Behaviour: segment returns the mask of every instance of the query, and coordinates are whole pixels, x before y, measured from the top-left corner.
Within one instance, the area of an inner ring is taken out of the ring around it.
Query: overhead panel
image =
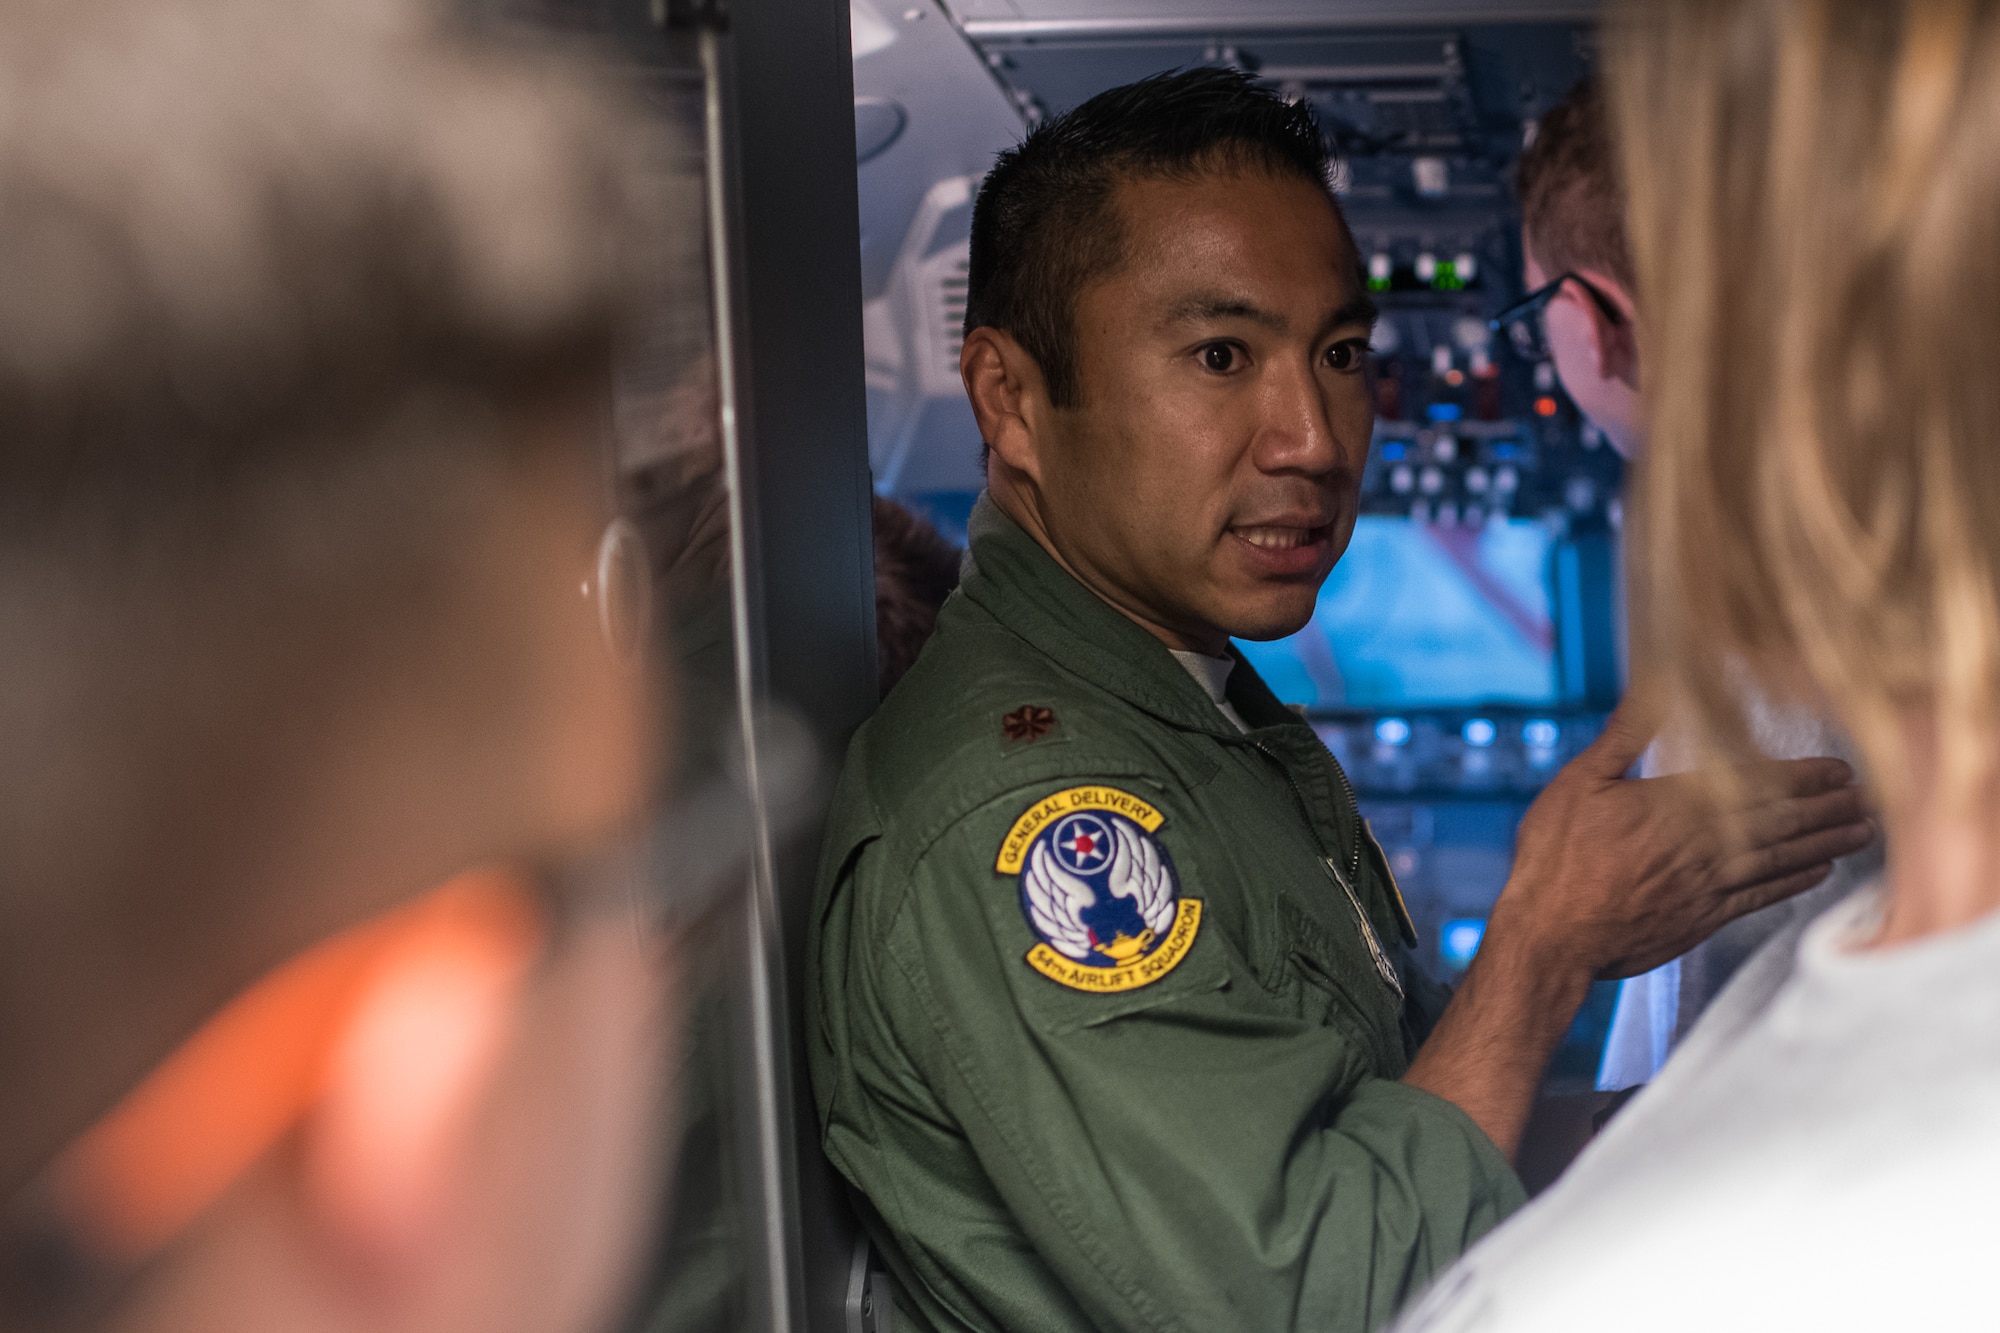
[[[871,462],[878,490],[975,491],[981,483],[979,435],[958,378],[972,199],[996,155],[1019,140],[1026,126],[1015,91],[1000,80],[936,0],[852,0],[857,149]]]
[[[1232,31],[1328,30],[1352,26],[1567,21],[1591,21],[1600,8],[1590,0],[1252,0],[1248,3],[1218,3],[1214,0],[944,0],[954,15],[978,41],[996,37],[1127,36],[1206,32],[1226,24]]]

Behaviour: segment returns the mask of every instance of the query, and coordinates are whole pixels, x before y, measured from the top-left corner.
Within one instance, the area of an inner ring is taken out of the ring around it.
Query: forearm
[[[1402,1081],[1456,1103],[1511,1160],[1516,1152],[1543,1072],[1586,995],[1592,978],[1588,969],[1539,944],[1531,933],[1517,929],[1499,912],[1459,989]]]

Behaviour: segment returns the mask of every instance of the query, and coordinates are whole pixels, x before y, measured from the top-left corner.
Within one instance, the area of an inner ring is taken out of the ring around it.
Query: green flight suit
[[[1227,695],[1251,731],[1241,734],[1160,643],[1078,583],[985,497],[973,514],[970,565],[919,662],[853,741],[835,799],[815,909],[807,1041],[825,1151],[865,1197],[866,1222],[895,1280],[899,1328],[1004,1330],[1374,1330],[1409,1293],[1522,1202],[1521,1188],[1505,1157],[1456,1105],[1398,1082],[1444,998],[1413,966],[1406,913],[1341,770],[1315,734],[1239,659]]]

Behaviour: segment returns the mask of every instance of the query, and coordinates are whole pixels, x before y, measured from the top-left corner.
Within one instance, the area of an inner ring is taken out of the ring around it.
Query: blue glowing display
[[[1239,641],[1239,648],[1281,699],[1315,708],[1401,709],[1499,704],[1547,708],[1560,700],[1548,570],[1553,539],[1548,528],[1530,519],[1491,519],[1477,529],[1420,524],[1387,515],[1364,515],[1358,521],[1347,550],[1321,591],[1313,620],[1295,635],[1269,642]]]
[[[1439,941],[1440,957],[1447,966],[1461,971],[1468,966],[1479,948],[1486,926],[1484,918],[1460,918],[1444,922],[1440,930]]]

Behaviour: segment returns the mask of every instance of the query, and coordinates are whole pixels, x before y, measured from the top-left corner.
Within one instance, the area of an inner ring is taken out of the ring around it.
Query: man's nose
[[[1335,429],[1326,392],[1310,363],[1294,364],[1289,361],[1268,375],[1262,404],[1263,415],[1255,447],[1256,461],[1262,471],[1299,473],[1321,478],[1348,465],[1347,452]]]

